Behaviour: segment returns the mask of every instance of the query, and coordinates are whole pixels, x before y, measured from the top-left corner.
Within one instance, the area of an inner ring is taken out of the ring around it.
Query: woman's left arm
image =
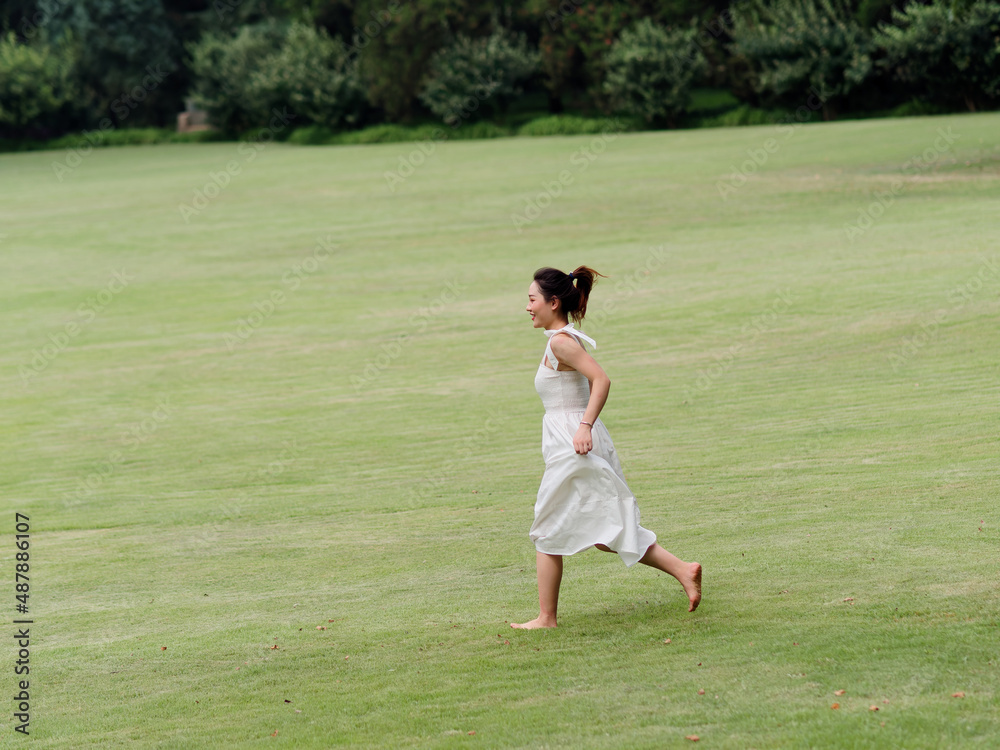
[[[555,335],[550,343],[552,349],[558,361],[565,363],[584,375],[590,383],[590,396],[587,409],[573,441],[575,452],[586,455],[593,447],[591,427],[583,422],[595,423],[608,398],[611,382],[604,370],[588,352],[578,343],[564,339],[564,335]]]

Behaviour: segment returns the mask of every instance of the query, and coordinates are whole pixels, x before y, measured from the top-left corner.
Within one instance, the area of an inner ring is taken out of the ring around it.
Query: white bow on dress
[[[597,348],[597,344],[592,338],[580,331],[575,329],[574,325],[571,321],[568,325],[562,328],[550,330],[548,329],[544,329],[545,334],[550,338],[557,333],[563,332],[571,334],[587,341],[595,348]]]

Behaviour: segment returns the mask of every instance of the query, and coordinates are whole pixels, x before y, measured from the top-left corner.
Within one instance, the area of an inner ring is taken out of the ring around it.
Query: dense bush
[[[49,45],[45,39],[39,39],[29,44],[19,43],[15,33],[11,32],[0,39],[0,132],[9,137],[19,137],[59,130],[60,118],[76,108],[81,90],[73,73],[78,47],[68,38],[59,49]]]
[[[824,119],[831,119],[848,94],[861,85],[871,74],[873,67],[871,55],[873,47],[870,35],[854,18],[849,9],[838,0],[756,0],[747,6],[738,6],[732,13],[732,52],[748,59],[754,72],[756,89],[779,103],[795,106],[815,97],[822,101]]]
[[[356,124],[363,115],[366,105],[365,93],[358,74],[357,60],[351,57],[345,44],[338,38],[333,40],[324,30],[300,23],[292,23],[280,48],[264,58],[249,82],[248,93],[257,106],[268,111],[288,105],[298,118],[333,128]]]
[[[963,106],[973,111],[994,104],[1000,93],[1000,4],[986,0],[977,0],[963,10],[955,12],[951,3],[934,0],[930,5],[910,4],[901,10],[894,8],[892,14],[893,25],[882,24],[875,35],[876,42],[886,53],[881,63],[889,70],[894,78],[909,88],[911,93],[934,104],[949,106]]]
[[[195,85],[192,91],[194,98],[207,112],[212,123],[223,130],[236,132],[245,130],[259,123],[262,118],[258,103],[251,101],[249,95],[251,80],[263,59],[275,49],[279,49],[285,33],[273,23],[241,27],[235,36],[229,37],[216,33],[205,34],[197,43],[188,46],[191,57],[191,68],[195,76]]]
[[[593,118],[570,115],[552,115],[547,117],[538,118],[526,123],[518,129],[517,134],[521,136],[550,136],[595,134],[609,132],[619,132],[641,130],[640,124],[635,119],[622,117],[616,118]]]
[[[354,123],[360,118],[365,106],[364,93],[358,76],[356,59],[352,59],[344,43],[313,27],[295,22],[286,28],[271,23],[242,27],[237,35],[230,37],[209,33],[190,47],[192,68],[196,75],[194,98],[206,109],[212,122],[224,130],[237,132],[266,125],[272,118],[272,111],[288,109],[298,125],[313,123],[335,128]]]
[[[689,104],[693,82],[706,71],[706,60],[696,41],[696,31],[693,26],[686,29],[668,29],[657,25],[647,18],[624,31],[611,48],[606,60],[606,76],[603,87],[613,107],[624,112],[641,116],[649,123],[673,124]]]
[[[419,95],[420,101],[446,124],[452,127],[506,110],[511,98],[521,93],[521,84],[536,73],[539,63],[538,53],[529,48],[524,35],[513,35],[501,29],[487,37],[473,39],[461,34],[453,43],[439,51],[431,59],[423,88]]]

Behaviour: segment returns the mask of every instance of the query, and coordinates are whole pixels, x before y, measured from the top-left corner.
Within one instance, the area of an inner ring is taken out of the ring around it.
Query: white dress
[[[650,545],[656,542],[656,534],[640,526],[640,513],[635,497],[628,487],[610,435],[600,418],[595,421],[592,430],[593,449],[585,455],[575,453],[573,439],[589,403],[590,387],[587,377],[576,370],[557,370],[558,362],[551,349],[551,336],[564,331],[597,346],[593,339],[579,331],[570,323],[564,328],[544,331],[549,339],[545,351],[552,368],[541,362],[535,377],[535,385],[545,409],[542,424],[542,451],[545,467],[534,509],[534,521],[528,534],[539,552],[555,555],[571,555],[599,543],[617,552],[627,567],[631,567],[643,557]]]

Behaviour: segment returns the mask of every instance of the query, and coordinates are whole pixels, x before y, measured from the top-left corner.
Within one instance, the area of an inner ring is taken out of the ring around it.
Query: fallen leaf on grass
[[[841,690],[834,691],[834,695],[839,696],[843,696],[846,692],[847,691],[843,689],[839,689]]]
[[[476,731],[474,730],[473,730],[466,733],[470,736],[476,735]]]
[[[844,602],[853,602],[854,600],[854,598],[852,597],[848,597],[843,599]]]
[[[668,638],[663,641],[664,644],[669,644],[673,641],[669,638]]]
[[[880,710],[878,706],[876,705],[871,705],[869,709],[871,711],[876,712]]]
[[[269,647],[269,650],[278,650],[279,648],[280,647],[276,644],[273,645]]]
[[[161,646],[161,650],[165,650],[168,648],[165,646]]]
[[[695,742],[699,741],[699,736],[695,735],[688,735],[684,737],[686,738],[685,739]]]
[[[835,702],[831,705],[831,709],[836,710],[840,708],[840,704]]]
[[[703,695],[705,694],[705,690],[703,689],[699,689],[698,691],[698,695]]]
[[[271,736],[274,737],[278,735],[278,730],[275,730],[272,734]]]
[[[965,697],[965,693],[960,691],[960,692],[953,693],[952,696],[954,698],[963,698]]]

